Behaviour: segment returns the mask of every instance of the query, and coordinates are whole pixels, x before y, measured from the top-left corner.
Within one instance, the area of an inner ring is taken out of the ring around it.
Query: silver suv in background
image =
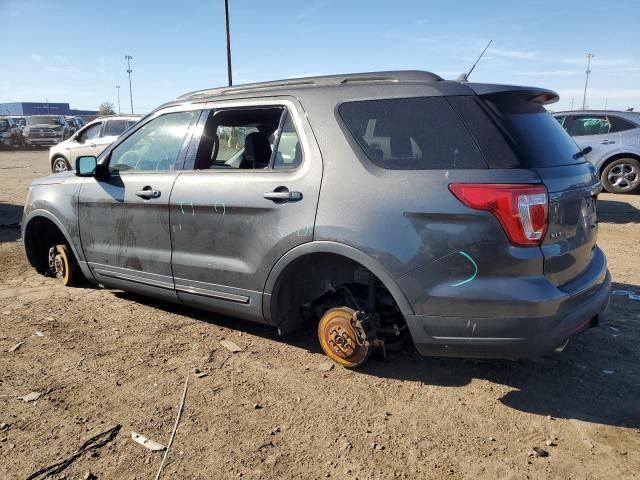
[[[101,117],[87,124],[68,139],[52,147],[49,154],[49,161],[51,166],[52,172],[56,173],[69,170],[75,167],[75,161],[77,157],[89,155],[96,156],[100,153],[109,145],[117,139],[119,135],[139,120],[140,116],[119,116]]]
[[[581,111],[559,112],[552,114],[573,138],[581,149],[591,147],[591,151],[586,156],[587,160],[596,166],[600,175],[603,186],[606,190],[612,193],[632,193],[640,188],[640,113],[635,112],[606,111]]]

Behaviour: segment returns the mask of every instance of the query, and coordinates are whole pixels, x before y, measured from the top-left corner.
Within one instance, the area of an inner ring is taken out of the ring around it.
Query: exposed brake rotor
[[[335,362],[346,367],[355,367],[364,363],[370,355],[373,346],[367,333],[367,326],[362,320],[368,316],[362,312],[357,312],[347,307],[340,307],[327,310],[320,320],[318,327],[318,337],[324,353]]]
[[[62,284],[66,286],[70,285],[73,279],[73,267],[72,260],[66,245],[56,245],[49,250],[49,267],[51,271],[57,278],[61,280]]]

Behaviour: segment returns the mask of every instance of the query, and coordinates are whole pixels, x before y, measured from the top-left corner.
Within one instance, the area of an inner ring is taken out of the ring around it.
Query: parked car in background
[[[334,362],[351,367],[364,364],[374,348],[383,353],[411,340],[422,355],[509,358],[539,356],[564,347],[570,337],[597,324],[610,298],[611,281],[604,254],[597,244],[596,199],[601,187],[594,167],[585,161],[583,153],[543,106],[557,100],[557,93],[540,88],[448,81],[426,71],[364,73],[277,81],[193,92],[162,106],[137,123],[100,154],[78,156],[75,170],[34,181],[25,202],[22,236],[28,260],[40,273],[56,274],[66,286],[82,276],[92,282],[270,325],[287,335],[307,323],[317,330],[320,347]]]
[[[26,123],[26,118],[19,116],[2,116],[0,119],[0,146],[11,147],[16,148],[22,146],[22,132],[23,128]]]
[[[70,127],[70,133],[71,135],[77,132],[84,124],[81,122],[79,117],[71,116],[66,116],[65,119]]]
[[[27,117],[27,123],[22,132],[24,147],[52,146],[68,138],[72,135],[70,126],[62,115],[36,115]]]
[[[604,111],[579,111],[555,112],[553,115],[573,138],[581,149],[591,147],[591,151],[585,157],[597,168],[604,188],[611,193],[632,193],[640,188],[640,112]]]
[[[139,120],[141,116],[129,115],[102,117],[89,123],[80,129],[68,139],[52,147],[49,153],[49,161],[53,172],[56,173],[75,168],[75,161],[77,157],[87,155],[96,156],[115,140],[127,129]]]

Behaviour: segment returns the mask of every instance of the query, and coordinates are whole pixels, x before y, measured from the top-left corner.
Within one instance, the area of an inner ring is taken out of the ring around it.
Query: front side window
[[[129,136],[112,151],[109,163],[109,170],[113,172],[134,171],[169,171],[174,169],[182,145],[189,126],[196,112],[190,111],[164,114],[152,120]]]
[[[348,102],[340,105],[339,112],[350,132],[370,160],[382,168],[391,169],[413,170],[467,168],[487,168],[483,156],[458,116],[443,97],[419,97]]]
[[[279,128],[284,109],[280,107],[259,107],[255,108],[237,108],[211,111],[205,123],[196,155],[195,168],[199,170],[218,168],[225,169],[264,170],[270,167]]]
[[[113,119],[115,120],[107,120],[105,126],[104,133],[103,131],[103,136],[107,137],[108,136],[118,136],[128,128],[128,124],[126,120],[119,120]]]
[[[570,134],[573,136],[601,135],[610,133],[611,123],[608,116],[603,116],[591,115],[589,116],[578,116],[574,117],[570,128]]]
[[[88,140],[94,139],[98,137],[101,131],[102,123],[97,123],[92,125],[79,134],[78,138],[78,142],[82,143]]]

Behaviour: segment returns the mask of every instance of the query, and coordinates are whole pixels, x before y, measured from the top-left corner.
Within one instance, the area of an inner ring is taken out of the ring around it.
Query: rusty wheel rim
[[[370,348],[369,344],[363,336],[362,330],[357,328],[357,321],[355,315],[355,311],[346,307],[329,309],[321,318],[318,327],[318,335],[321,346],[325,354],[335,362],[346,367],[355,367],[361,365],[368,359],[370,352]]]
[[[62,245],[58,245],[56,248],[57,253],[54,258],[55,276],[60,279],[63,285],[66,286],[70,285],[72,281],[72,269],[70,268],[71,264],[69,258],[69,254],[66,246]]]

